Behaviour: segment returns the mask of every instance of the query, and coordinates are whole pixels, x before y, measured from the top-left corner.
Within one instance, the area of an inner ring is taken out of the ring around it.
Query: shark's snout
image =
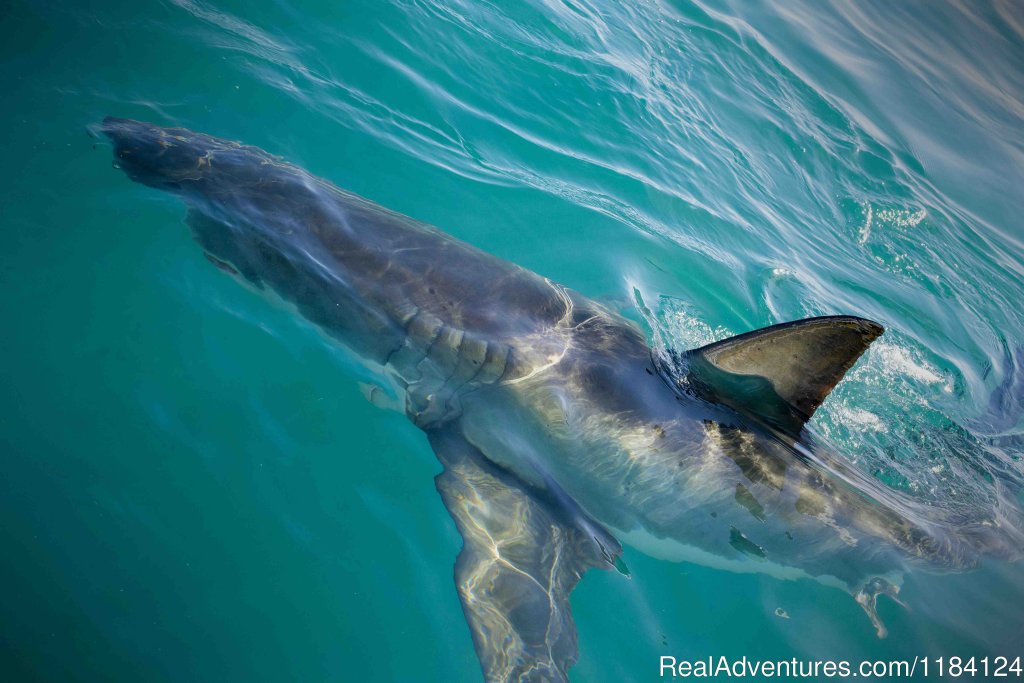
[[[113,145],[115,164],[124,171],[132,180],[165,190],[179,190],[183,181],[200,179],[201,174],[201,160],[208,151],[201,149],[184,129],[179,136],[174,129],[162,128],[149,123],[107,116],[102,123],[99,130],[110,139]]]

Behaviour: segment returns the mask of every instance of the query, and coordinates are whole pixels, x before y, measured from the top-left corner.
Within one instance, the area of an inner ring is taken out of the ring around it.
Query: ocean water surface
[[[0,340],[0,542],[0,679],[15,681],[477,681],[481,676],[451,577],[461,540],[433,485],[440,466],[421,433],[401,415],[366,400],[370,371],[308,323],[211,268],[188,234],[179,200],[128,181],[111,166],[109,146],[92,133],[105,114],[178,125],[259,146],[342,186],[606,303],[643,324],[661,345],[680,350],[778,322],[825,314],[865,315],[888,328],[809,423],[812,431],[865,473],[921,504],[953,511],[965,521],[1021,530],[1024,440],[1024,11],[1018,2],[673,2],[267,1],[64,2],[11,0],[0,13],[5,162],[0,169]],[[852,597],[823,585],[658,561],[626,548],[630,577],[590,571],[572,595],[581,658],[569,674],[574,681],[657,681],[659,657],[852,660],[1024,655],[1024,564],[990,561],[967,573],[911,573],[897,603],[878,603],[890,636],[881,641]]]

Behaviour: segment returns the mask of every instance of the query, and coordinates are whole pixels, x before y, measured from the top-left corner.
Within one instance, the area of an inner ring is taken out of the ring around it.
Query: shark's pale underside
[[[116,162],[132,180],[179,195],[189,207],[188,224],[210,261],[261,289],[276,293],[324,331],[379,370],[380,381],[402,398],[406,415],[425,432],[444,469],[435,483],[465,542],[455,566],[455,582],[487,681],[563,681],[578,652],[568,596],[588,567],[618,567],[622,542],[659,557],[743,572],[766,572],[782,578],[811,578],[846,590],[858,599],[882,636],[884,629],[874,610],[877,594],[896,595],[899,572],[913,564],[956,569],[972,567],[981,553],[1008,554],[994,525],[964,526],[937,513],[918,514],[913,505],[809,443],[802,426],[883,328],[872,321],[843,315],[779,324],[681,354],[672,365],[658,358],[636,325],[584,296],[332,185],[253,147],[182,129],[108,117],[100,128],[113,142]]]

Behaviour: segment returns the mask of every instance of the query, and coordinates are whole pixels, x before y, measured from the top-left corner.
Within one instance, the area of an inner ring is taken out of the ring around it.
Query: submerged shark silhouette
[[[884,332],[876,322],[849,316],[814,318],[767,327],[684,353],[673,365],[658,358],[634,324],[586,297],[332,185],[253,147],[181,129],[107,117],[100,128],[112,141],[117,163],[132,180],[179,195],[189,207],[187,223],[209,259],[227,272],[281,296],[312,322],[379,369],[380,379],[403,398],[406,415],[423,430],[444,468],[435,483],[465,542],[454,569],[458,591],[486,681],[565,681],[578,652],[568,596],[588,567],[620,567],[621,541],[653,555],[741,572],[764,572],[783,578],[811,578],[849,592],[862,604],[881,636],[885,631],[875,612],[876,595],[898,593],[899,572],[912,564],[959,569],[974,566],[980,553],[1001,554],[1005,547],[991,527],[964,528],[934,514],[920,514],[906,501],[811,444],[802,426],[872,341]]]

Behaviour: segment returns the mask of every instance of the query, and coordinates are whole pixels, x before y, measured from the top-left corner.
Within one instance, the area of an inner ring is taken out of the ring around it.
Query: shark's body
[[[615,565],[622,540],[654,555],[740,571],[763,571],[785,578],[811,577],[856,594],[882,632],[873,608],[875,594],[896,592],[887,576],[913,562],[957,568],[973,565],[977,545],[912,513],[909,506],[825,455],[817,454],[798,441],[801,425],[882,328],[873,322],[851,317],[820,318],[777,326],[708,346],[689,355],[693,381],[681,386],[655,359],[637,326],[577,293],[329,184],[262,151],[182,129],[166,129],[134,121],[107,119],[102,129],[113,140],[118,163],[132,179],[179,194],[188,203],[194,236],[215,264],[294,303],[299,312],[379,369],[381,379],[402,397],[409,418],[426,432],[445,469],[436,483],[466,542],[455,569],[458,588],[487,680],[562,681],[577,652],[567,596],[587,567]]]

